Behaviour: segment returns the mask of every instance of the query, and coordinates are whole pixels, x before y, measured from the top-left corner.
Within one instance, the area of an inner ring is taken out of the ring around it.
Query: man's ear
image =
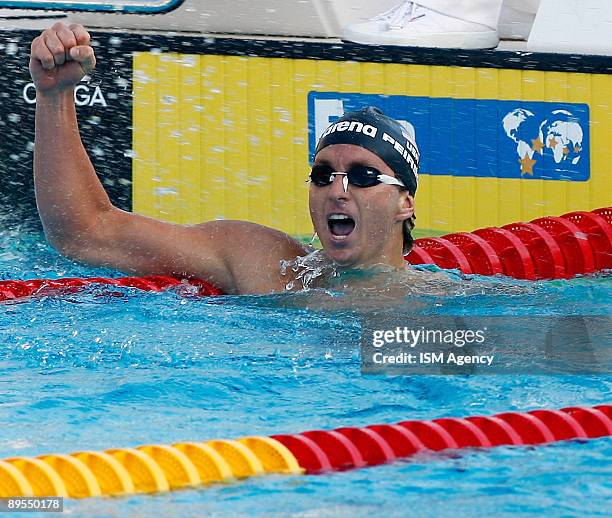
[[[414,215],[415,209],[415,204],[414,197],[409,194],[408,191],[402,191],[400,196],[399,205],[398,203],[397,221],[404,221],[410,218]]]

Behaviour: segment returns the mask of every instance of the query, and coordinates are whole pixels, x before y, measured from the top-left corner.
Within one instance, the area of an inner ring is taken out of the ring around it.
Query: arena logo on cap
[[[416,175],[415,162],[420,162],[420,174],[466,177],[509,178],[524,180],[558,180],[574,182],[584,182],[590,179],[590,112],[588,104],[514,100],[480,99],[463,99],[312,91],[308,94],[309,155],[312,160],[316,144],[327,128],[346,113],[358,110],[367,106],[375,106],[404,126],[406,141],[398,142],[397,136],[385,135],[378,129],[378,137],[391,144],[404,158]],[[373,129],[367,129],[373,138],[377,136]],[[339,130],[332,125],[331,131]]]
[[[344,121],[339,123],[331,125],[326,131],[324,131],[320,138],[322,138],[334,132],[341,132],[345,131],[362,133],[375,139],[379,129],[371,125],[365,125],[358,121]]]

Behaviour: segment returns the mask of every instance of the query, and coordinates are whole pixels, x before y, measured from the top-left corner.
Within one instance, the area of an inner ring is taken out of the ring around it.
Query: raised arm
[[[120,210],[112,205],[97,176],[80,138],[73,95],[75,86],[95,67],[94,50],[89,46],[90,36],[82,26],[56,23],[33,41],[30,62],[30,71],[37,90],[34,172],[37,205],[48,241],[62,253],[76,259],[93,264],[113,267],[130,273],[147,274],[175,274],[194,275],[214,283],[226,292],[235,293],[275,291],[287,282],[278,275],[278,261],[305,252],[301,246],[283,233],[261,226],[245,222],[214,221],[195,226],[175,225]],[[242,268],[246,263],[251,273],[246,276]]]
[[[61,249],[65,243],[91,228],[99,215],[109,212],[112,208],[109,198],[97,178],[92,165],[80,139],[74,100],[74,88],[86,74],[92,72],[95,66],[94,50],[89,46],[90,36],[81,26],[70,26],[57,23],[50,29],[46,30],[31,43],[30,71],[37,90],[34,167],[37,204],[47,238],[55,246]]]

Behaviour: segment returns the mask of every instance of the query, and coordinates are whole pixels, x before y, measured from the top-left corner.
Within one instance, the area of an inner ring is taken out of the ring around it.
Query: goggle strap
[[[388,175],[382,174],[377,177],[377,178],[379,182],[388,185],[395,185],[405,187],[405,185],[398,179],[390,176]]]

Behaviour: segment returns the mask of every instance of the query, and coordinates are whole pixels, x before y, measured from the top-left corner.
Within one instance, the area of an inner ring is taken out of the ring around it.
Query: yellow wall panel
[[[361,91],[362,85],[361,73],[362,69],[361,64],[353,61],[346,62],[338,62],[338,91],[345,92],[349,92]],[[300,66],[305,66],[308,61],[304,60],[300,62]]]
[[[157,152],[158,148],[156,127],[157,123],[157,95],[158,57],[150,53],[138,53],[134,59],[134,96],[135,100],[133,117],[134,137],[133,147],[132,200],[134,210],[144,215],[155,217],[159,216],[154,197],[155,189],[154,179],[157,173]]]
[[[612,191],[612,75],[593,75],[592,80],[592,94],[591,117],[592,122],[591,141],[591,169],[590,194],[591,208],[606,206],[612,205],[610,200]]]
[[[272,167],[272,149],[270,145],[270,138],[272,123],[272,104],[270,88],[271,76],[269,59],[253,58],[247,61],[248,73],[248,83],[246,105],[248,111],[247,120],[247,159],[248,207],[248,219],[268,226],[272,226],[272,208],[273,204],[271,175]]]
[[[179,149],[182,138],[180,131],[180,121],[181,113],[185,107],[180,104],[180,87],[179,62],[180,58],[177,54],[165,53],[159,56],[159,64],[157,106],[157,116],[158,142],[161,147],[158,151],[157,160],[157,173],[153,180],[157,183],[155,190],[155,201],[161,219],[176,222],[180,221],[180,216],[183,194],[180,182],[180,172]]]
[[[249,184],[248,165],[248,140],[247,107],[248,73],[247,69],[248,57],[227,57],[224,72],[224,83],[225,99],[222,128],[224,135],[225,163],[224,170],[224,178],[226,183],[224,191],[226,218],[244,220],[248,219],[249,198],[248,193]]]
[[[316,71],[316,81],[313,85],[313,90],[320,91],[334,91],[340,83],[339,71],[340,63],[335,61],[316,61],[315,67]],[[360,65],[360,73],[362,69]]]
[[[308,195],[309,185],[307,181],[309,172],[308,131],[308,108],[305,100],[316,82],[316,66],[312,60],[298,60],[294,69],[293,88],[294,129],[293,142],[294,172],[296,228],[296,235],[308,237],[314,232],[308,208]],[[355,63],[341,63],[341,76],[346,81],[358,81],[359,71]],[[354,83],[347,83],[345,87],[353,91]]]
[[[383,88],[381,92],[388,95],[407,95],[407,76],[405,72],[405,66],[400,64],[395,64],[391,63],[384,66],[382,71],[384,75],[383,80]],[[354,65],[358,65],[356,62]]]
[[[430,87],[434,88],[437,86],[444,87],[444,86],[433,81],[433,77],[431,73],[432,69],[438,68],[440,67],[432,67],[424,65],[406,65],[406,72],[408,84],[408,89],[407,94],[411,96],[425,96],[432,95],[430,92]],[[430,86],[430,81],[432,79],[432,83]]]
[[[177,222],[185,224],[199,223],[203,220],[202,205],[200,194],[202,186],[201,165],[201,143],[200,136],[202,103],[200,85],[201,68],[201,59],[197,56],[184,55],[179,61],[179,88],[180,94],[179,102],[182,107],[179,111],[180,122],[179,159],[180,176],[179,205],[180,209]]]
[[[417,233],[439,234],[501,224],[548,215],[558,215],[571,210],[587,210],[612,204],[612,76],[608,75],[363,62],[233,56],[137,53],[134,60],[134,211],[184,224],[218,218],[246,219],[282,229],[294,235],[307,236],[313,231],[307,208],[308,186],[308,96],[310,92],[336,92],[474,100],[478,118],[479,100],[511,100],[531,102],[588,103],[590,114],[590,180],[581,182],[471,176],[454,176],[422,170],[417,195]],[[453,142],[472,146],[470,162],[461,163],[477,170],[491,166],[485,161],[488,142],[477,142],[477,135],[450,135]],[[430,145],[438,145],[433,127]],[[452,117],[471,116],[456,110]]]
[[[204,220],[216,219],[226,217],[225,198],[225,157],[226,153],[223,127],[226,109],[225,98],[224,70],[227,57],[221,56],[209,55],[202,57],[201,69],[202,113],[201,145],[202,153],[202,171],[206,178],[207,189],[201,191],[203,207],[202,214]]]
[[[361,78],[362,77],[361,93],[371,93],[375,94],[384,92],[384,65],[379,63],[369,63],[359,63],[362,70]]]
[[[293,74],[293,60],[287,59],[273,59],[271,63],[271,88],[272,114],[271,137],[270,141],[273,151],[271,160],[272,168],[271,172],[272,196],[274,203],[272,210],[272,227],[281,228],[290,234],[295,235],[300,233],[296,225],[296,215],[299,209],[304,211],[304,207],[297,207],[297,203],[294,180],[297,169],[293,157],[294,105],[294,98],[287,93],[292,84]]]

